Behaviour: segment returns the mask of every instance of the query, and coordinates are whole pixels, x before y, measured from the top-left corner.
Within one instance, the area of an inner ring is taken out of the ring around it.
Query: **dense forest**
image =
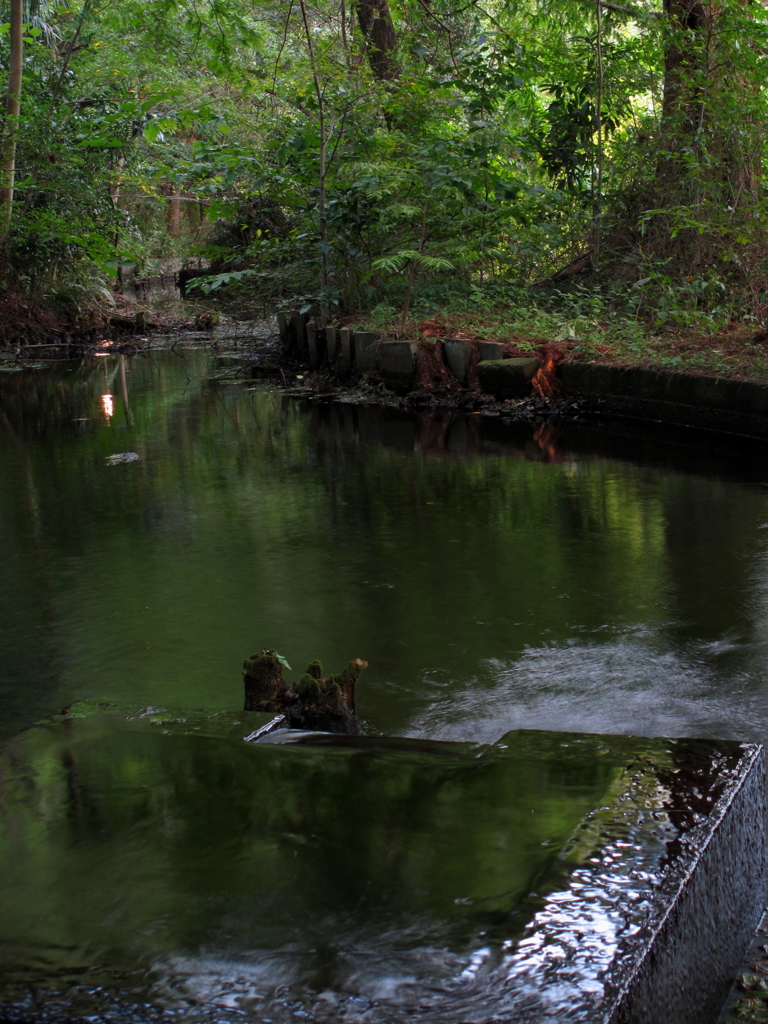
[[[712,331],[736,324],[755,333],[766,317],[766,200],[762,174],[766,137],[765,67],[768,50],[768,18],[762,4],[739,0],[355,0],[73,0],[6,0],[0,31],[0,65],[5,93],[0,201],[0,320],[31,330],[80,318],[111,302],[120,279],[191,267],[206,271],[191,282],[190,293],[262,310],[299,304],[331,318],[361,313],[404,332],[424,316],[506,309],[507,323],[527,319],[557,341],[609,323],[631,340],[638,329]]]

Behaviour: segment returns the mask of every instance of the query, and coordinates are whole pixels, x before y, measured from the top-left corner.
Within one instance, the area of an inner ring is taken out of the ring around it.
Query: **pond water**
[[[571,869],[582,864],[581,888],[592,893],[607,863],[621,866],[621,885],[649,884],[670,853],[659,830],[618,842],[648,869],[636,877],[598,829],[572,856],[574,834],[628,785],[630,754],[583,760],[535,754],[503,736],[516,729],[765,740],[768,735],[768,466],[761,446],[743,439],[661,434],[633,424],[530,427],[442,412],[410,417],[393,409],[287,397],[254,384],[220,379],[228,363],[203,350],[0,374],[0,836],[0,1002],[6,1019],[148,1020],[150,1016],[219,1019],[391,1021],[413,1014],[454,1021],[459,993],[469,1020],[490,1020],[509,995],[497,976],[546,898],[573,900]],[[370,663],[358,686],[358,708],[373,739],[325,746],[241,743],[258,718],[242,714],[241,661],[262,646],[277,648],[299,674],[316,657],[332,672],[359,656]],[[663,825],[671,769],[662,743],[646,795]],[[83,712],[28,728],[78,700]],[[616,951],[615,935],[595,956],[607,963]],[[594,970],[581,976],[587,994],[600,988]]]
[[[370,732],[489,743],[515,727],[753,739],[768,738],[768,468],[763,445],[703,437],[640,436],[638,425],[531,429],[477,416],[432,415],[413,419],[392,410],[289,399],[279,394],[210,380],[228,364],[200,351],[127,360],[108,358],[45,372],[0,373],[0,730],[7,735],[77,699],[228,709],[242,706],[241,664],[254,650],[274,646],[299,673],[317,657],[328,671],[340,671],[353,656],[370,662],[358,688],[359,709]],[[130,451],[139,459],[110,465],[109,456]]]

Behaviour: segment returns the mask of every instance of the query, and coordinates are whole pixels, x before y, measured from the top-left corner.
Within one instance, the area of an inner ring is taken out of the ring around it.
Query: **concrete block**
[[[335,366],[337,354],[338,332],[334,326],[327,326],[325,329],[326,351],[326,357],[328,366],[332,368]]]
[[[416,355],[418,346],[415,342],[406,341],[380,342],[378,353],[380,369],[387,374],[406,376],[412,375],[414,372]]]
[[[455,378],[460,381],[466,381],[471,358],[472,348],[470,340],[445,338],[443,344],[446,360]]]
[[[499,398],[522,398],[531,395],[531,381],[541,365],[540,360],[534,357],[479,362],[476,367],[479,382],[482,390]]]
[[[317,339],[317,329],[315,320],[309,320],[306,325],[306,334],[308,351],[310,368],[316,369],[319,365],[319,361]]]
[[[377,335],[371,332],[355,332],[354,337],[355,365],[358,372],[363,373],[375,369],[377,360],[377,352],[379,343]]]
[[[325,329],[318,326],[316,319],[307,320],[306,329],[306,334],[309,362],[311,368],[315,369],[327,365]]]
[[[282,311],[277,314],[278,331],[280,342],[281,351],[286,352],[288,345],[288,337],[289,315],[287,312]]]
[[[478,348],[481,361],[498,360],[502,359],[506,345],[502,342],[482,341],[478,341]]]
[[[294,310],[290,312],[289,331],[289,346],[296,356],[300,358],[307,356],[308,352],[306,333],[307,313],[302,313],[298,310]]]
[[[343,370],[351,370],[353,361],[353,355],[352,332],[348,329],[340,329],[339,334],[339,341],[341,352]]]

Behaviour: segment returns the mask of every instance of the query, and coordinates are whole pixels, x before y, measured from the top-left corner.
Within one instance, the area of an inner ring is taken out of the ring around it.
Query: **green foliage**
[[[13,217],[4,245],[7,283],[44,298],[62,280],[105,282],[126,261],[149,271],[158,260],[206,259],[211,273],[190,285],[208,295],[236,289],[273,305],[288,299],[333,310],[401,305],[412,284],[414,311],[446,294],[474,296],[500,284],[536,282],[590,250],[605,279],[638,281],[639,308],[675,319],[675,308],[720,317],[723,287],[736,297],[727,315],[762,317],[765,297],[754,285],[767,268],[761,178],[766,126],[763,65],[768,48],[768,15],[731,0],[708,13],[708,32],[684,31],[651,0],[628,6],[605,4],[599,34],[594,5],[552,0],[540,7],[523,0],[480,8],[442,0],[433,8],[407,0],[392,8],[397,72],[384,82],[371,69],[354,15],[325,0],[310,8],[310,48],[299,8],[229,0],[128,0],[116,9],[80,2],[36,11],[28,24]],[[0,74],[8,66],[7,25],[0,28]],[[683,288],[687,277],[721,284]],[[662,284],[658,263],[672,282]]]

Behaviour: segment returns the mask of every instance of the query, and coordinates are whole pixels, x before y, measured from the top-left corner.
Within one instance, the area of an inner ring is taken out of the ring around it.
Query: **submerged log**
[[[245,694],[244,710],[284,715],[290,728],[357,734],[361,731],[355,708],[355,684],[368,662],[356,659],[340,674],[323,677],[320,661],[313,661],[303,676],[295,683],[287,683],[283,675],[283,661],[274,650],[265,649],[245,661],[243,667]]]

